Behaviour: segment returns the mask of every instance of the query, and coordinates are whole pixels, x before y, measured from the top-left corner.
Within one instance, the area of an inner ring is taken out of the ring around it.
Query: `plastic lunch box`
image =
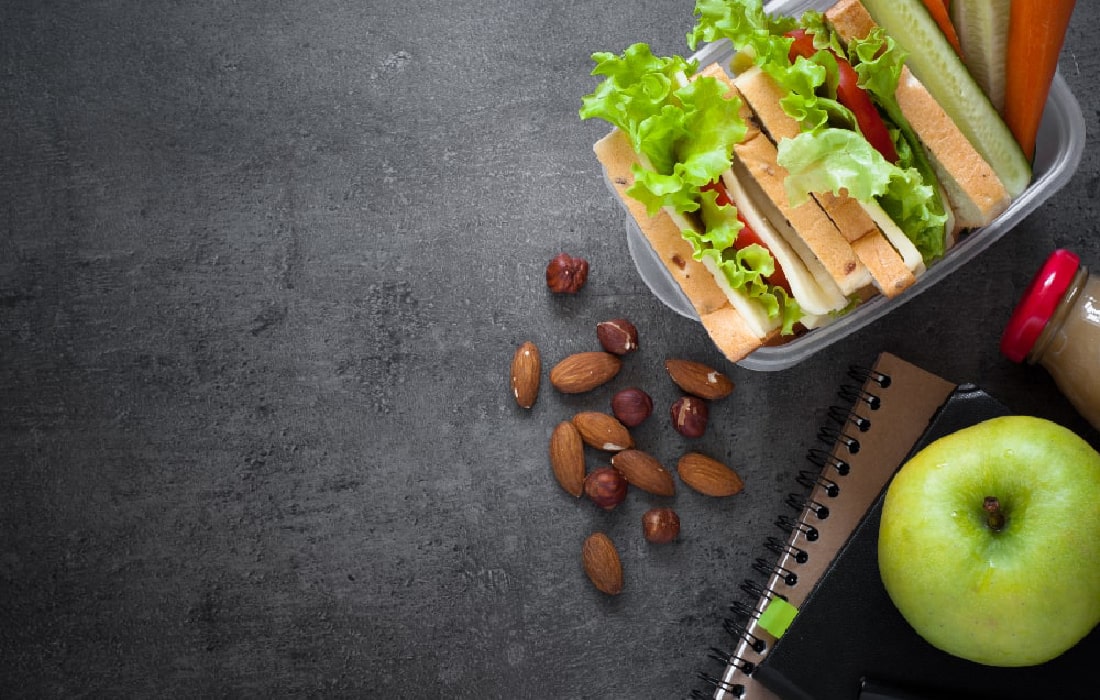
[[[831,324],[811,331],[782,345],[759,348],[736,364],[751,370],[764,371],[782,370],[798,363],[831,344],[850,335],[899,306],[954,272],[1000,238],[1067,183],[1077,169],[1085,141],[1085,124],[1079,105],[1061,75],[1056,75],[1051,87],[1038,138],[1031,185],[989,226],[971,232],[937,261],[905,292],[892,299],[879,295]],[[626,214],[628,248],[640,275],[655,296],[674,311],[688,318],[699,319],[693,307],[650,246],[631,215]],[[797,16],[807,9],[825,10],[833,0],[782,0],[765,5],[770,13]],[[703,67],[713,63],[728,66],[734,50],[725,40],[704,47],[692,57]]]

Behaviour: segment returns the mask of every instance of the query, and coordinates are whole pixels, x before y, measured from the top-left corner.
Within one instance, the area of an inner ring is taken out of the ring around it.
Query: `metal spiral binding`
[[[839,495],[840,489],[839,484],[835,481],[824,476],[820,470],[800,470],[796,478],[797,483],[807,489],[811,490],[816,486],[820,486],[824,494],[830,498],[834,498]]]
[[[704,672],[700,672],[696,675],[702,680],[719,689],[732,694],[736,697],[742,697],[744,690],[744,685],[731,683],[710,675]]]
[[[745,642],[759,656],[767,650],[767,640],[751,633],[752,623],[760,618],[767,603],[774,597],[787,598],[771,587],[773,579],[787,586],[798,585],[798,571],[783,565],[790,559],[796,565],[808,563],[810,552],[792,543],[794,533],[799,531],[808,543],[817,540],[820,534],[817,528],[805,521],[812,512],[819,521],[829,517],[829,509],[826,504],[802,494],[790,493],[785,504],[798,512],[799,518],[781,514],[774,523],[792,535],[786,539],[768,535],[763,546],[779,558],[774,564],[763,558],[754,559],[753,570],[768,578],[766,585],[747,578],[739,587],[752,598],[752,604],[739,600],[730,605],[729,610],[744,622],[728,617],[723,620],[723,628],[730,635]],[[838,497],[842,485],[830,476],[830,471],[845,477],[850,471],[850,463],[835,453],[841,445],[852,455],[860,450],[860,440],[850,432],[862,433],[871,429],[871,419],[857,411],[862,404],[874,412],[881,407],[881,397],[862,388],[873,382],[883,389],[891,385],[891,376],[873,369],[852,365],[847,374],[860,386],[842,385],[837,393],[849,406],[830,406],[827,416],[840,427],[829,425],[820,427],[817,438],[828,445],[829,449],[811,448],[806,457],[818,470],[801,470],[796,477],[797,484],[812,492],[816,486],[828,498]],[[713,647],[707,656],[727,669],[733,668],[748,676],[755,670],[755,662]],[[696,675],[710,686],[738,698],[744,697],[745,686],[701,671]],[[691,698],[698,700],[713,700],[714,694],[707,694],[697,689],[691,692]]]
[[[758,605],[761,600],[769,600],[773,597],[784,597],[773,589],[761,584],[753,579],[744,579],[739,587],[742,591],[750,596]]]
[[[728,617],[723,620],[723,628],[729,635],[743,640],[758,654],[763,652],[766,648],[766,641],[762,638],[755,635],[750,632],[748,626]],[[730,607],[731,612],[739,613],[739,611],[734,610],[732,604]]]
[[[870,393],[859,387],[851,385],[842,385],[838,393],[841,398],[854,405],[858,405],[861,402],[866,404],[872,411],[877,410],[881,405],[881,400],[879,396]]]
[[[777,563],[772,563],[763,558],[756,558],[752,568],[765,576],[775,575],[788,586],[792,586],[797,585],[798,578],[796,572]]]
[[[768,536],[764,544],[766,549],[778,555],[789,555],[796,563],[803,564],[809,560],[809,554],[807,550],[798,547],[778,537]]]
[[[787,505],[798,512],[805,513],[813,513],[820,520],[828,519],[829,514],[829,508],[825,505],[809,498],[805,498],[797,493],[789,493],[785,502]]]
[[[812,463],[819,467],[823,472],[828,467],[834,468],[839,475],[844,476],[848,474],[850,470],[850,465],[847,461],[843,460],[827,451],[819,448],[812,448],[807,455],[807,459]]]
[[[727,633],[746,642],[753,651],[760,655],[765,651],[767,644],[765,640],[749,631],[750,626],[747,622],[759,620],[765,607],[761,601],[769,601],[776,596],[784,599],[788,597],[753,579],[745,579],[739,587],[754,602],[751,604],[741,600],[734,601],[728,608],[738,619],[728,617],[724,620],[723,627]],[[725,655],[721,657],[710,656],[735,666],[748,675],[755,668],[755,664],[740,657]],[[756,568],[760,565],[767,566],[765,561],[758,558]],[[740,662],[727,661],[727,658]],[[788,569],[782,569],[792,574]],[[745,620],[744,624],[738,620]]]
[[[819,532],[816,527],[810,525],[803,520],[789,517],[791,516],[781,515],[776,519],[776,525],[791,533],[797,530],[801,532],[807,541],[813,542],[817,540],[819,536]]]
[[[871,423],[870,419],[857,413],[854,409],[835,405],[828,408],[828,413],[829,417],[842,426],[850,423],[860,432],[866,432],[871,428]]]
[[[727,666],[732,666],[747,674],[750,674],[756,668],[754,663],[736,655],[732,655],[712,646],[707,657],[722,663]]]
[[[859,439],[830,426],[824,426],[819,429],[818,438],[824,442],[831,444],[843,444],[850,454],[858,453],[860,449],[860,444]]]
[[[730,606],[729,610],[743,619],[753,621],[758,620],[762,612],[758,609],[751,606],[743,601],[738,600],[733,602]]]
[[[886,388],[890,386],[891,382],[890,376],[867,367],[857,366],[854,365],[849,367],[848,376],[855,381],[862,385],[868,382],[874,382],[882,388]]]

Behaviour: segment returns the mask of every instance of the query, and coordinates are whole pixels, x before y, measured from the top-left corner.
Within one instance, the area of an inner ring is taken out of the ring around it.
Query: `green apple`
[[[904,464],[887,489],[879,532],[879,568],[886,591],[907,622],[930,644],[955,656],[991,666],[1030,666],[1050,660],[1075,645],[1100,621],[1100,456],[1088,443],[1063,426],[1035,417],[1011,416],[991,419],[934,441]]]

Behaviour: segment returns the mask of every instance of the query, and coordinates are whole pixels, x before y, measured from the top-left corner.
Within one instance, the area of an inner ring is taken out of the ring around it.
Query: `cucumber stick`
[[[997,174],[1010,195],[1015,198],[1025,190],[1031,180],[1031,167],[1021,148],[990,101],[954,51],[920,0],[862,0],[875,21],[887,31],[907,54],[907,65]]]
[[[1005,89],[1005,63],[1011,0],[954,0],[951,4],[951,19],[958,35],[964,58],[964,62],[971,74],[983,89],[999,113],[1003,113]]]

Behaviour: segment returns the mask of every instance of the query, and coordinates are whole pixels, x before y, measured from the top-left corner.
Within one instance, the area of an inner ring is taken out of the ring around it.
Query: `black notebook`
[[[780,698],[815,700],[935,700],[955,698],[1006,700],[1030,698],[1092,698],[1100,695],[1096,689],[1096,665],[1100,660],[1100,633],[1096,630],[1063,655],[1045,664],[1024,668],[995,668],[966,661],[937,650],[917,635],[896,609],[881,582],[877,562],[878,531],[883,497],[882,492],[803,603],[790,625],[751,672],[752,679]],[[952,393],[911,450],[910,455],[937,438],[989,418],[1010,413],[1003,405],[973,385],[961,385]]]

